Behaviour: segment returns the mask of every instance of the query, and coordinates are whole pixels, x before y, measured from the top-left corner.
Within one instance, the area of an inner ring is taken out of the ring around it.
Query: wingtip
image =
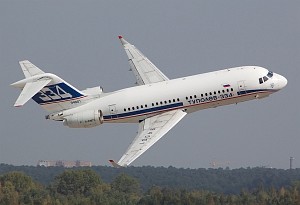
[[[28,63],[30,61],[26,59],[24,60],[20,60],[19,63]]]
[[[109,161],[112,165],[113,167],[117,168],[121,168],[122,166],[117,163],[113,160],[109,160]]]
[[[122,37],[124,36],[119,35],[118,37],[122,44],[123,45],[128,44],[128,42]]]

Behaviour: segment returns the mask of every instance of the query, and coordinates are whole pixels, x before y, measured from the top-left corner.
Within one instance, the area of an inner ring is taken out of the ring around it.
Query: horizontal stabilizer
[[[15,107],[19,107],[22,106],[37,93],[53,79],[45,79],[37,81],[33,82],[27,82],[17,100],[14,105]]]
[[[112,165],[112,166],[116,168],[119,168],[124,167],[120,165],[113,160],[109,160],[109,161]]]
[[[43,74],[44,72],[36,66],[29,61],[27,60],[23,60],[25,61],[20,61],[19,63],[26,78],[40,74]]]

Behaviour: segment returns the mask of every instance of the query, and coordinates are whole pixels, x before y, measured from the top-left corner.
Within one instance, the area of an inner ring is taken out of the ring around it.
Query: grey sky
[[[91,129],[70,129],[57,122],[44,120],[45,111],[31,100],[23,108],[14,108],[13,105],[20,92],[8,85],[24,77],[17,61],[27,59],[45,71],[54,73],[79,89],[101,85],[108,92],[134,85],[135,79],[129,69],[126,55],[117,38],[119,34],[135,45],[170,78],[190,75],[243,65],[261,65],[288,78],[288,86],[283,90],[265,99],[202,111],[189,115],[157,143],[131,165],[138,166],[142,165],[188,167],[192,168],[209,167],[211,161],[230,161],[230,167],[267,166],[279,168],[288,168],[290,155],[295,157],[295,168],[300,166],[299,106],[300,46],[300,1],[263,1],[257,0],[247,1],[74,1],[11,1],[0,1],[0,53],[1,71],[0,90],[2,98],[0,109],[1,116],[0,155],[0,163],[35,165],[38,159],[89,160],[98,165],[108,165],[108,158],[118,160],[122,155],[136,134],[137,124],[107,124]]]

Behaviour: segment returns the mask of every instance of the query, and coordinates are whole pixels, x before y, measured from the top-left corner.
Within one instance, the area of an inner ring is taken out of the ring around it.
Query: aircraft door
[[[111,119],[117,118],[117,113],[116,104],[112,104],[114,105],[109,105],[109,111],[111,115]]]
[[[246,94],[246,90],[245,81],[239,81],[237,82],[238,86],[238,90],[239,90],[241,94]]]

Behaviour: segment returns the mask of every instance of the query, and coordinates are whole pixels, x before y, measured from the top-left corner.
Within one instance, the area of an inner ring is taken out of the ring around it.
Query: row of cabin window
[[[173,102],[174,104],[177,100],[179,103],[180,99],[178,97],[177,99],[169,100],[167,102],[167,100],[154,103],[152,103],[153,108],[155,105],[157,105],[155,106],[166,104],[171,103]],[[141,108],[142,110],[145,106],[146,109],[148,107],[146,103],[145,105],[138,106],[130,108],[125,109],[127,108],[124,108],[125,113],[127,110],[129,110],[128,111],[137,109],[137,110]]]
[[[204,94],[206,96],[214,94],[215,96],[218,92],[218,94],[222,94],[221,93],[220,89],[219,91],[216,92],[216,91],[203,94],[201,94],[201,97],[204,97]],[[224,92],[228,91],[226,92],[233,91],[233,88],[230,89],[222,90],[222,93],[226,93]],[[197,98],[197,95],[193,95],[195,96],[191,96],[190,97],[191,100],[193,97],[196,98]],[[186,101],[187,99],[188,101],[189,97],[186,97]]]

